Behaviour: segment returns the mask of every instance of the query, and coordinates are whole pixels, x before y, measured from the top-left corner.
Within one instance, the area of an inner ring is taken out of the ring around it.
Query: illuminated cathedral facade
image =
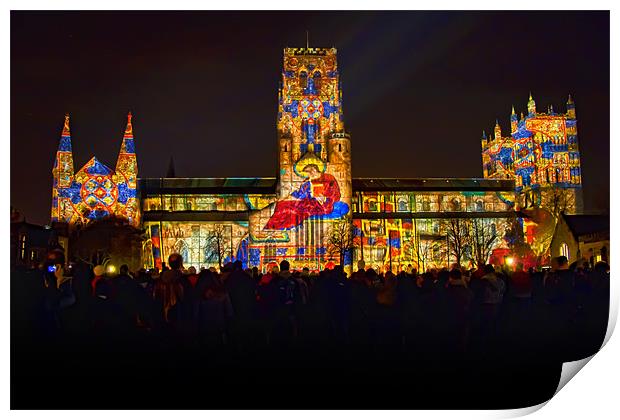
[[[524,219],[524,228],[527,241],[539,254],[545,252],[551,241],[551,235],[561,213],[570,214],[581,213],[583,208],[581,189],[582,185],[575,105],[569,94],[565,113],[556,112],[551,105],[546,112],[538,112],[535,101],[530,93],[527,105],[527,114],[518,117],[513,106],[510,118],[511,127],[509,136],[504,136],[497,120],[493,135],[488,137],[483,131],[481,142],[482,148],[483,173],[485,178],[515,180],[516,207],[532,217]]]
[[[344,255],[344,266],[351,267],[359,258],[378,271],[406,269],[409,265],[422,270],[458,261],[465,266],[482,259],[474,246],[454,247],[449,226],[477,223],[485,227],[492,246],[482,260],[492,258],[491,251],[508,247],[504,233],[515,213],[515,201],[521,186],[535,178],[521,169],[520,178],[495,176],[500,166],[485,164],[485,179],[425,179],[353,178],[351,171],[351,138],[346,130],[336,48],[284,48],[282,78],[278,93],[277,126],[277,176],[249,178],[139,178],[130,114],[115,170],[108,168],[94,157],[74,174],[68,116],[65,121],[53,171],[52,220],[73,226],[111,215],[124,218],[146,232],[141,255],[143,268],[162,267],[171,253],[181,253],[186,266],[207,267],[240,259],[245,267],[258,267],[263,271],[285,259],[296,269],[322,270],[340,263],[342,255],[335,254],[329,238],[337,227],[347,224],[353,228],[354,244]],[[518,128],[525,133],[532,129],[525,120]],[[513,162],[505,167],[522,168]]]
[[[102,163],[94,156],[78,171],[74,172],[71,138],[69,122],[69,115],[66,115],[58,149],[52,172],[53,178],[51,216],[51,221],[65,223],[69,225],[84,225],[93,220],[111,216],[115,216],[125,219],[130,223],[137,226],[139,222],[139,204],[137,198],[137,191],[138,171],[130,112],[126,125],[116,166],[113,170]]]
[[[493,136],[488,138],[483,130],[482,145],[483,173],[485,178],[500,179],[513,179],[520,201],[519,206],[526,208],[535,204],[540,205],[543,198],[541,192],[547,189],[561,189],[576,197],[569,209],[572,213],[580,209],[581,203],[578,196],[581,189],[581,178],[580,157],[577,136],[577,123],[574,103],[570,95],[566,105],[567,109],[566,113],[556,113],[551,105],[545,113],[537,112],[535,102],[530,93],[527,107],[528,113],[518,118],[513,107],[510,118],[511,124],[510,136],[503,137],[500,125],[496,120]]]

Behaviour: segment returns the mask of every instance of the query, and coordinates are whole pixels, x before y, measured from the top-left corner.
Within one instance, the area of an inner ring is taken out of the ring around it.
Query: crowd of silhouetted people
[[[184,268],[181,254],[172,254],[164,271],[142,269],[132,275],[126,265],[121,266],[118,275],[109,275],[102,266],[74,265],[70,273],[64,271],[64,254],[54,250],[38,272],[30,276],[27,296],[20,303],[27,330],[38,336],[56,340],[66,337],[85,337],[109,340],[149,336],[215,349],[225,348],[241,352],[253,348],[280,348],[292,345],[318,347],[327,343],[373,354],[408,353],[430,358],[445,354],[482,357],[503,352],[536,352],[569,360],[587,356],[598,350],[605,334],[609,304],[609,264],[600,261],[591,269],[583,260],[569,267],[566,257],[555,258],[549,271],[524,271],[520,264],[510,271],[487,264],[467,271],[455,264],[449,269],[432,269],[420,274],[412,267],[397,273],[378,273],[361,262],[349,278],[340,266],[313,274],[308,269],[292,272],[288,261],[283,261],[264,275],[256,269],[243,269],[241,260],[226,264],[221,270]]]
[[[340,266],[318,272],[292,270],[286,260],[264,273],[243,267],[240,261],[225,264],[222,270],[184,267],[181,255],[171,254],[164,270],[129,271],[125,264],[114,274],[98,265],[66,264],[62,251],[52,251],[38,270],[14,271],[11,276],[11,371],[14,394],[29,407],[34,394],[49,407],[117,407],[120,402],[152,408],[237,407],[236,398],[259,407],[299,407],[312,394],[317,407],[326,402],[372,408],[402,406],[406,400],[389,400],[391,386],[404,381],[417,406],[485,408],[535,405],[553,396],[563,362],[588,357],[600,349],[606,332],[609,309],[609,265],[602,261],[591,267],[582,261],[569,265],[565,257],[554,258],[550,270],[525,270],[517,263],[513,269],[482,264],[476,269],[467,270],[458,266],[417,273],[413,267],[397,272],[378,273],[361,261],[349,277]],[[385,397],[360,399],[354,396],[365,393]],[[443,390],[447,385],[459,391],[448,396]]]

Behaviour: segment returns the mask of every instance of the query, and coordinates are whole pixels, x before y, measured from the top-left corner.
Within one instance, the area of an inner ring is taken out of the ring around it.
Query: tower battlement
[[[301,55],[310,55],[323,56],[330,55],[337,56],[337,48],[330,48],[308,47],[302,47],[288,48],[288,47],[284,49],[284,55],[298,56]]]

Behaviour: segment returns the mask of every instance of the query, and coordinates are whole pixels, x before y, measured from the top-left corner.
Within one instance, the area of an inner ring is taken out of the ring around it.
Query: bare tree
[[[114,216],[110,216],[92,222],[82,228],[73,229],[70,233],[70,258],[79,261],[94,265],[121,264],[128,264],[132,270],[141,266],[141,258],[142,244],[145,238],[144,231],[129,224],[125,219]]]
[[[533,254],[532,248],[525,240],[522,223],[515,213],[514,216],[506,220],[506,227],[504,237],[504,239],[512,253],[522,260],[527,257]]]
[[[342,219],[334,222],[331,228],[328,232],[327,241],[327,251],[329,255],[337,255],[341,266],[344,266],[344,257],[347,252],[350,252],[359,245],[359,239],[355,234],[356,227],[351,221],[350,219]]]
[[[220,270],[222,269],[222,262],[225,258],[227,253],[227,244],[230,239],[226,236],[227,230],[226,225],[219,224],[214,226],[213,230],[211,230],[206,240],[205,250],[204,248],[205,256],[205,262],[210,263],[217,262]]]
[[[472,249],[474,257],[478,266],[485,263],[490,257],[495,245],[499,239],[497,224],[498,220],[485,218],[474,218],[469,221],[469,244]]]
[[[566,189],[555,186],[549,188],[545,188],[541,193],[542,194],[541,201],[541,207],[545,209],[551,213],[556,221],[556,223],[562,213],[573,213],[576,208],[576,199],[574,190]]]
[[[425,271],[427,264],[432,260],[433,240],[424,239],[411,235],[403,245],[404,247],[404,253],[411,256],[411,261],[417,263],[418,268],[421,272]]]
[[[449,249],[449,254],[455,258],[457,264],[461,265],[461,260],[463,257],[466,246],[469,245],[470,229],[470,224],[468,220],[459,218],[449,218],[442,222],[444,231],[446,232]]]
[[[443,264],[444,264],[447,259],[448,255],[448,251],[446,245],[445,240],[440,240],[429,243],[430,249],[430,257],[429,262],[432,261],[435,266],[438,267]]]

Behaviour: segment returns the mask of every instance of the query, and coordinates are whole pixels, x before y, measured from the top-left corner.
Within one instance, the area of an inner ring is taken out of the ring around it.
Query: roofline
[[[271,180],[275,180],[278,178],[270,176],[271,177],[256,176],[258,177],[138,177],[138,180],[182,180],[205,179],[211,179],[215,180],[230,179],[260,179]]]
[[[384,219],[458,219],[465,218],[469,219],[474,218],[496,218],[494,219],[511,218],[519,215],[518,213],[513,211],[487,212],[468,212],[462,211],[464,212],[365,212],[359,213],[355,212],[351,215],[353,219],[371,219],[369,220]]]

